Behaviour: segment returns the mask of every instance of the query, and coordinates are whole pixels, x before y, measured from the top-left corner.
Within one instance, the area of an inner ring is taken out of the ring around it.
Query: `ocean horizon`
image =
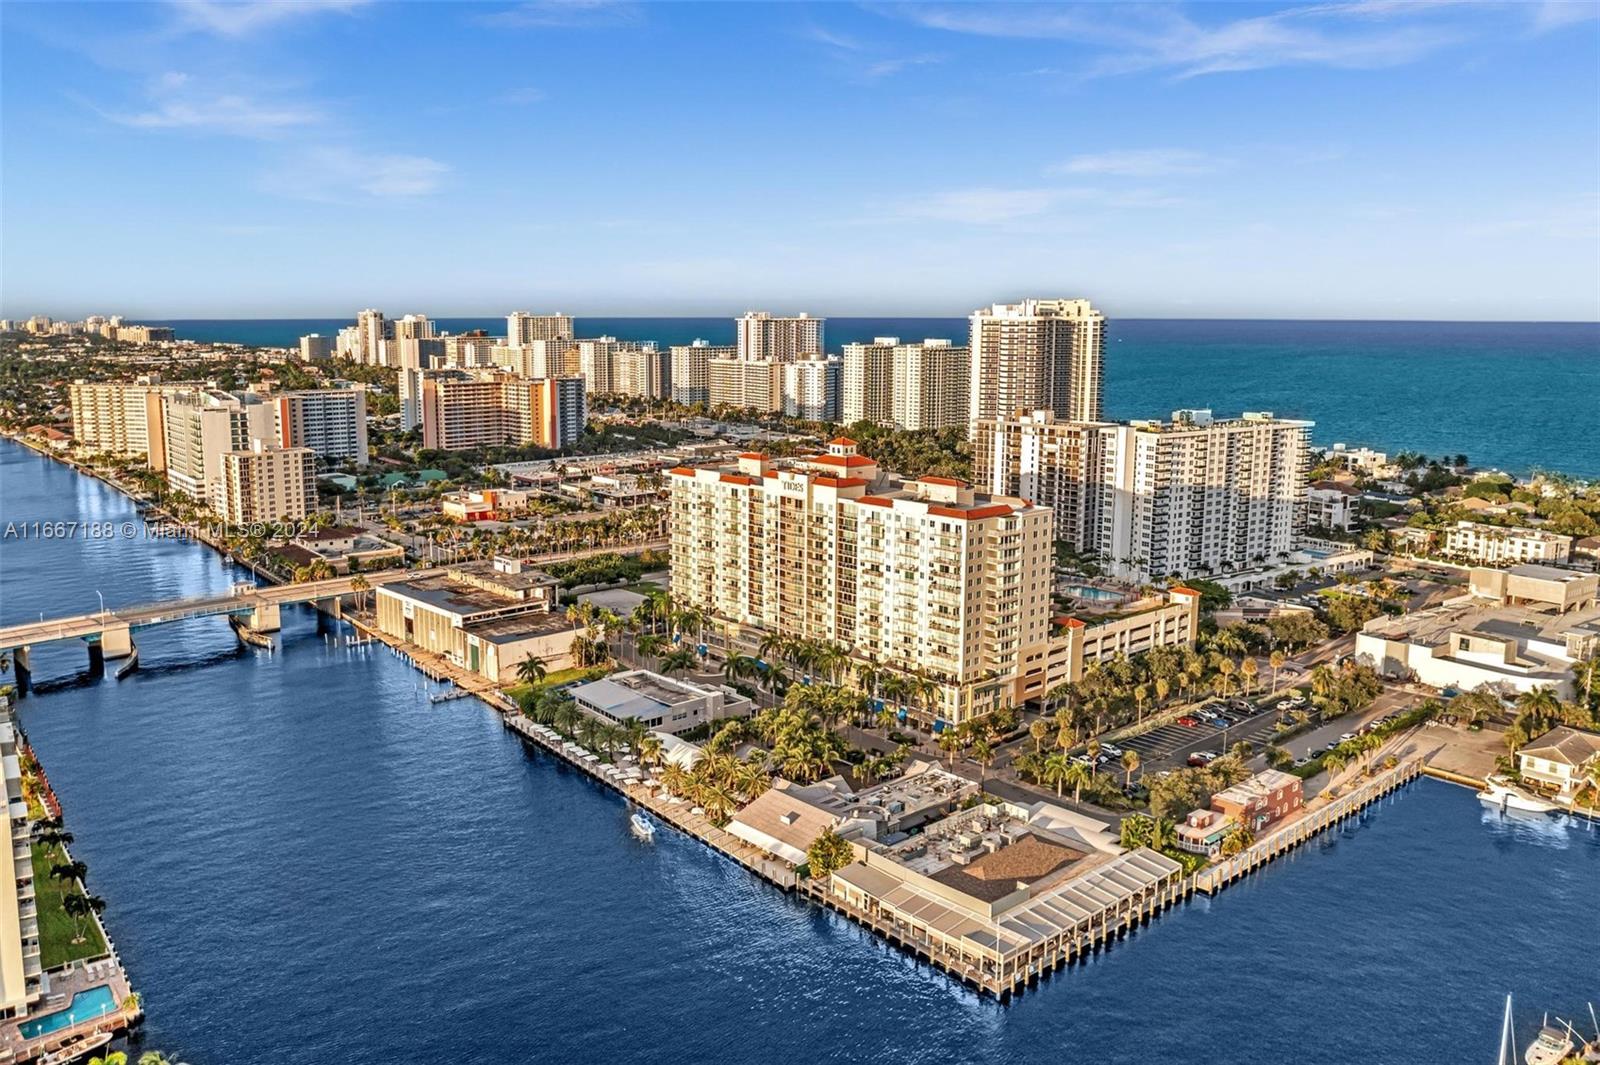
[[[1337,443],[1436,456],[1465,453],[1473,463],[1521,475],[1544,469],[1583,478],[1600,478],[1600,323],[1131,318],[1110,320],[1107,327],[1105,415],[1112,420],[1165,417],[1177,409],[1209,407],[1224,415],[1255,409],[1316,422],[1312,440],[1321,447]],[[287,347],[308,332],[334,335],[350,318],[148,320],[172,328],[180,339]],[[664,347],[700,339],[725,345],[734,341],[733,317],[578,317],[573,326],[580,336],[610,335],[629,340],[654,340]],[[968,331],[965,317],[825,317],[825,344],[829,351],[878,336],[963,339]],[[438,328],[455,334],[477,328],[503,335],[504,317],[435,318]]]

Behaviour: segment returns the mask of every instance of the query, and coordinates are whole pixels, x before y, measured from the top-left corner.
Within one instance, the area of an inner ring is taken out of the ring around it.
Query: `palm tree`
[[[353,576],[350,581],[350,586],[355,596],[357,611],[365,611],[372,585],[366,576],[358,573]]]
[[[1245,657],[1240,664],[1239,669],[1240,674],[1243,679],[1246,694],[1252,693],[1259,671],[1259,665],[1255,657]]]
[[[1174,845],[1176,839],[1175,826],[1172,821],[1162,818],[1152,818],[1152,823],[1150,827],[1148,845],[1152,850],[1161,851]]]
[[[1029,725],[1029,732],[1035,743],[1035,753],[1039,753],[1045,740],[1050,736],[1050,724],[1042,718],[1037,718]]]
[[[1125,770],[1125,786],[1131,786],[1131,780],[1133,773],[1140,767],[1140,756],[1136,750],[1128,749],[1121,755],[1121,762]]]
[[[993,748],[989,741],[984,738],[980,738],[972,744],[972,758],[978,762],[981,768],[979,784],[981,792],[984,782],[984,776],[995,755]]]
[[[78,861],[55,864],[48,874],[50,878],[85,883],[88,870],[86,863]]]
[[[1345,755],[1336,749],[1325,754],[1322,759],[1322,765],[1329,775],[1329,786],[1331,787],[1335,778],[1349,763]]]
[[[543,682],[547,674],[546,663],[538,656],[531,652],[516,666],[516,673],[520,680],[526,684],[535,685]]]
[[[1101,745],[1098,739],[1091,738],[1086,745],[1085,749],[1089,764],[1089,769],[1091,781],[1094,779],[1098,764],[1098,757],[1101,752]]]
[[[698,659],[692,650],[684,648],[672,651],[665,655],[658,661],[657,666],[661,673],[668,675],[693,671],[698,666]]]
[[[1272,687],[1275,693],[1278,689],[1278,678],[1280,669],[1287,661],[1287,656],[1283,651],[1274,649],[1267,658],[1272,671]]]
[[[660,763],[664,753],[664,742],[660,737],[653,735],[647,735],[638,742],[638,757],[641,763],[648,766],[653,766]]]
[[[553,723],[558,730],[569,738],[573,736],[582,722],[587,719],[587,715],[572,701],[568,699],[559,704],[552,713]]]
[[[1254,834],[1249,828],[1241,824],[1235,824],[1224,837],[1220,846],[1220,854],[1225,857],[1231,857],[1240,854],[1255,842]]]
[[[1045,758],[1042,765],[1040,779],[1043,784],[1055,786],[1059,798],[1062,794],[1062,789],[1067,780],[1069,766],[1075,764],[1069,762],[1065,754],[1060,752],[1055,752]]]
[[[1063,782],[1074,787],[1074,796],[1075,802],[1081,802],[1081,792],[1084,785],[1093,783],[1093,776],[1089,768],[1079,761],[1069,761],[1064,774]]]

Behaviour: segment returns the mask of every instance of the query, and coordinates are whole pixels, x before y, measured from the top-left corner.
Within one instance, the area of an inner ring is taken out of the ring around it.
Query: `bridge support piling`
[[[256,632],[267,633],[280,631],[281,627],[280,606],[276,603],[264,603],[255,607],[245,622],[247,627]]]
[[[29,647],[21,646],[11,651],[12,670],[15,678],[17,695],[20,697],[27,694],[31,688],[31,656]]]
[[[89,661],[89,672],[92,677],[98,677],[103,676],[105,669],[105,656],[104,649],[99,642],[89,642],[87,645]]]
[[[126,624],[111,624],[102,630],[98,645],[105,659],[121,659],[132,655],[134,648],[130,626]]]

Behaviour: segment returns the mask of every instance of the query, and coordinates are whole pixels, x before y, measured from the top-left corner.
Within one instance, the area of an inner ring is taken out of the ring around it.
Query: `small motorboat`
[[[1502,776],[1489,776],[1486,781],[1485,789],[1477,794],[1481,801],[1504,811],[1515,811],[1533,813],[1547,813],[1560,811],[1560,807],[1537,796]]]
[[[41,1055],[38,1065],[70,1065],[87,1057],[91,1052],[101,1049],[111,1042],[113,1037],[111,1033],[97,1031],[92,1033],[72,1038],[54,1051]]]
[[[652,840],[655,833],[655,825],[641,812],[634,812],[630,817],[631,830],[635,836],[643,840]]]

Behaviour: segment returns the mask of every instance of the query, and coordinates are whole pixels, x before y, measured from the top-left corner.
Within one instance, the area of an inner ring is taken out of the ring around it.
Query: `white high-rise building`
[[[214,499],[214,489],[222,472],[221,455],[250,448],[252,440],[272,440],[275,435],[275,407],[253,393],[231,393],[214,390],[197,390],[163,394],[163,431],[168,486],[208,506]]]
[[[670,382],[673,401],[685,405],[710,403],[709,364],[711,359],[734,359],[738,350],[734,346],[714,345],[703,339],[697,339],[688,345],[673,345],[670,349]]]
[[[618,394],[651,399],[665,398],[667,391],[665,353],[658,349],[654,343],[630,344],[618,346],[612,355],[612,391]]]
[[[393,336],[392,323],[385,319],[383,312],[375,309],[365,309],[358,314],[356,325],[356,356],[361,362],[371,365],[382,365],[384,357],[383,343]]]
[[[843,349],[842,391],[840,404],[842,421],[847,424],[865,421],[881,425],[889,424],[893,421],[895,348],[900,344],[898,337],[878,337],[869,343],[861,342],[846,344]]]
[[[329,359],[333,353],[333,340],[316,333],[312,333],[299,338],[299,353],[301,361],[308,362],[323,361]]]
[[[741,455],[735,468],[677,468],[669,471],[673,600],[706,611],[716,639],[753,654],[766,633],[819,640],[844,647],[854,661],[934,681],[934,697],[907,709],[934,722],[957,723],[1019,702],[1042,683],[1047,667],[1053,562],[1050,512],[1020,499],[982,496],[960,482],[938,477],[900,483],[843,437],[830,442],[827,454],[781,466],[758,454]]]
[[[277,392],[269,398],[275,408],[275,442],[282,448],[308,448],[325,463],[333,464],[348,461],[358,466],[366,466],[369,460],[366,414],[366,398],[364,389],[358,387]]]
[[[571,340],[574,336],[573,318],[569,315],[536,315],[526,312],[513,312],[507,316],[507,327],[506,344],[511,346],[524,345],[537,341]]]
[[[23,790],[16,728],[9,710],[0,710],[0,759],[10,847],[0,846],[0,925],[0,1016],[11,1018],[25,1016],[36,1008],[45,994],[47,978],[44,973],[34,866],[30,854],[33,824],[27,814],[27,801]]]
[[[929,430],[967,425],[969,413],[970,361],[968,347],[953,345],[948,339],[926,339],[921,342],[900,344],[893,350],[893,369],[891,414],[893,423],[902,430]]]
[[[837,422],[839,418],[839,401],[843,370],[842,361],[837,357],[818,353],[781,364],[783,412],[787,416],[822,422]]]
[[[1003,418],[1046,408],[1065,421],[1090,422],[1102,419],[1104,339],[1105,317],[1084,299],[1028,299],[1016,304],[996,304],[971,315],[969,420]]]
[[[773,413],[783,410],[784,364],[770,360],[746,360],[735,356],[726,358],[712,357],[707,362],[708,402],[712,408],[723,406]]]
[[[1096,554],[1112,575],[1129,580],[1212,575],[1273,562],[1297,549],[1305,527],[1310,422],[1275,418],[1271,413],[1246,413],[1235,420],[1213,421],[1209,411],[1180,412],[1172,422],[1078,423],[1057,421],[1048,411],[975,423],[974,467],[978,484],[987,490],[1013,492],[1054,509],[1057,535],[1081,552]]]
[[[455,335],[447,335],[442,338],[443,353],[442,364],[447,367],[464,368],[475,368],[493,365],[493,350],[498,344],[497,340],[481,330]]]
[[[802,314],[790,317],[775,317],[764,311],[751,311],[736,320],[737,342],[737,356],[742,359],[787,362],[804,355],[824,352],[824,319]]]

